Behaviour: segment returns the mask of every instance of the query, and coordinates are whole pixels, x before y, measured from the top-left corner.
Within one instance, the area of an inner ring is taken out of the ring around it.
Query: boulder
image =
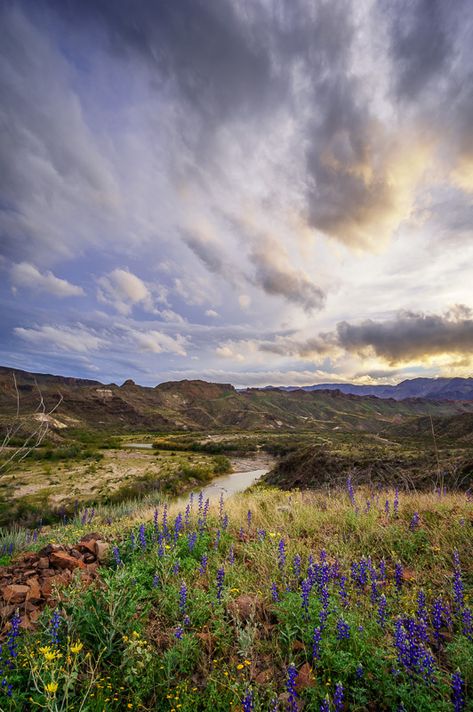
[[[4,599],[7,604],[19,604],[24,602],[30,587],[20,584],[10,584],[3,588],[1,592]]]

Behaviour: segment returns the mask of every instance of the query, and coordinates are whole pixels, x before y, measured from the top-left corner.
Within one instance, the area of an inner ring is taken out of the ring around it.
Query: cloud
[[[256,269],[253,279],[255,284],[261,287],[268,295],[281,296],[291,302],[299,304],[308,312],[322,308],[325,300],[325,296],[322,290],[311,282],[302,271],[291,268],[288,262],[288,257],[277,245],[274,241],[267,240],[263,245],[254,249],[250,256],[250,258]]]
[[[218,312],[212,309],[208,309],[205,311],[205,315],[210,318],[218,318],[219,316]]]
[[[97,280],[99,286],[98,291],[98,300],[103,303],[112,305],[118,312],[124,315],[130,314],[134,306],[140,305],[148,312],[156,313],[153,294],[148,286],[138,277],[127,270],[120,269],[116,269],[106,275],[101,277]],[[159,301],[166,301],[165,291],[162,287],[159,288],[157,297]]]
[[[104,346],[105,342],[95,334],[85,329],[82,325],[78,324],[75,328],[62,326],[44,325],[30,328],[16,327],[14,330],[15,335],[34,346],[50,350],[58,349],[67,352],[86,352],[98,350]]]
[[[468,307],[460,306],[441,315],[427,314],[420,312],[401,312],[393,319],[381,322],[368,319],[357,325],[342,321],[337,326],[337,341],[340,346],[351,352],[362,353],[368,349],[391,365],[447,354],[465,355],[470,356],[473,351],[473,313]]]
[[[12,282],[15,287],[29,288],[34,290],[46,292],[55,296],[61,297],[76,296],[83,296],[85,293],[82,287],[69,283],[68,281],[57,277],[50,271],[41,273],[34,265],[24,262],[18,264],[14,264],[11,269],[10,276]]]
[[[134,341],[140,350],[156,354],[167,353],[175,354],[181,356],[187,356],[186,347],[187,341],[186,337],[179,335],[173,337],[167,334],[152,330],[145,332],[140,332],[136,330],[130,332],[133,343]]]

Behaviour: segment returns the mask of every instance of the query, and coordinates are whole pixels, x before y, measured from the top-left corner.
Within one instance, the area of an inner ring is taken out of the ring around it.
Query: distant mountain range
[[[473,379],[417,379],[399,384],[395,401],[385,385],[376,391],[358,386],[319,385],[303,389],[251,388],[237,391],[231,384],[208,383],[200,380],[186,380],[159,384],[155,387],[142,387],[127,379],[121,386],[112,383],[105,385],[97,381],[32,373],[0,366],[0,425],[7,425],[15,416],[17,401],[12,373],[16,378],[20,399],[20,413],[38,421],[42,416],[37,410],[42,392],[47,414],[62,396],[62,401],[52,417],[51,425],[59,431],[65,428],[100,429],[117,432],[148,430],[165,432],[226,430],[295,431],[329,432],[333,431],[379,433],[406,425],[409,429],[422,418],[415,431],[423,434],[425,418],[429,428],[431,419],[455,418],[448,426],[450,432],[457,428],[462,435],[471,431],[471,420],[465,420],[466,415],[473,414]],[[356,389],[354,393],[341,391],[344,387]],[[434,387],[438,396],[434,400]],[[470,391],[464,386],[470,383]]]
[[[266,386],[267,390],[276,390],[286,391],[303,390],[309,392],[323,390],[337,390],[343,393],[361,396],[374,396],[385,399],[390,398],[401,400],[408,398],[421,398],[431,400],[473,400],[473,378],[414,378],[416,379],[405,380],[396,385],[359,385],[347,383],[330,383],[305,386]]]

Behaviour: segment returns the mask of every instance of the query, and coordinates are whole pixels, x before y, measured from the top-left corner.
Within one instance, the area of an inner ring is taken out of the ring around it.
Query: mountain
[[[399,400],[343,393],[340,389],[285,390],[251,388],[237,391],[231,384],[210,383],[200,380],[185,380],[160,384],[155,387],[142,387],[130,379],[121,384],[103,384],[98,381],[41,374],[35,374],[3,367],[0,371],[0,421],[6,425],[15,415],[17,403],[13,377],[14,372],[19,394],[21,415],[37,420],[45,417],[37,410],[42,397],[47,414],[63,398],[53,415],[52,424],[56,429],[73,428],[97,429],[118,432],[147,430],[165,432],[211,430],[307,431],[331,433],[335,431],[379,434],[423,419],[452,417],[473,412],[473,401],[456,401],[409,398]],[[462,434],[465,427],[462,421]]]
[[[267,386],[265,390],[275,390],[286,391],[303,390],[309,392],[321,390],[338,390],[342,393],[363,396],[375,396],[379,398],[392,398],[396,400],[402,400],[408,398],[421,398],[431,400],[452,400],[473,401],[473,378],[416,378],[403,381],[396,385],[359,385],[347,383],[340,383],[334,384],[330,383],[305,386]]]

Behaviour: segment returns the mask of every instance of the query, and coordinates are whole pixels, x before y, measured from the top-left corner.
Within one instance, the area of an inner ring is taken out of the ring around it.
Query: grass
[[[12,697],[0,696],[0,709],[6,712],[21,709],[121,710],[134,709],[174,712],[319,710],[327,698],[330,710],[415,710],[421,712],[473,709],[473,634],[469,614],[473,592],[472,503],[464,493],[400,493],[397,506],[395,491],[358,489],[351,499],[345,489],[328,492],[284,492],[255,487],[249,492],[208,508],[194,496],[187,512],[156,494],[143,500],[99,507],[87,525],[79,514],[72,523],[41,532],[35,547],[51,539],[71,543],[89,528],[103,533],[117,548],[108,565],[102,568],[100,582],[84,590],[79,580],[62,595],[57,643],[51,639],[51,611],[44,611],[38,631],[21,633],[16,640],[17,654],[5,669]],[[294,688],[290,682],[293,665],[297,674]]]

